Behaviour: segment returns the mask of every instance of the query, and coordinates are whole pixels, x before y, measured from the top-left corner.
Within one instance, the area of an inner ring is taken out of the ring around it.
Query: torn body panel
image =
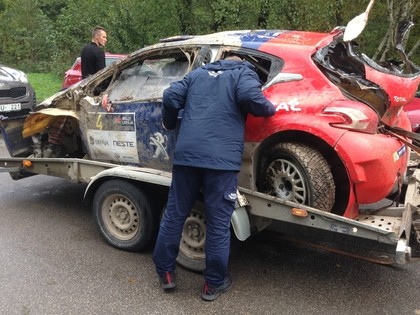
[[[327,46],[314,55],[314,60],[329,79],[341,89],[344,95],[351,99],[357,100],[363,102],[376,110],[380,118],[383,117],[389,108],[393,106],[401,107],[409,103],[416,93],[420,80],[420,68],[417,72],[404,74],[404,68],[396,66],[392,63],[380,65],[374,62],[363,54],[356,53],[352,43],[347,43],[335,42]],[[397,115],[392,115],[394,119],[398,117],[398,112]]]

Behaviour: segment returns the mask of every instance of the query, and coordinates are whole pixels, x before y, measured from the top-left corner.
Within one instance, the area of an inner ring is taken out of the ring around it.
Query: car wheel
[[[287,143],[279,143],[273,146],[263,153],[258,185],[259,191],[290,201],[320,209],[329,212],[333,207],[335,200],[335,186],[332,174],[328,163],[319,151],[309,146],[302,144],[289,142]]]
[[[157,227],[157,221],[153,220],[153,216],[150,205],[144,193],[137,187],[128,182],[121,180],[111,180],[101,185],[94,195],[93,204],[93,214],[95,223],[100,233],[109,244],[117,248],[130,251],[139,251],[145,248],[151,241],[154,231]]]
[[[189,270],[200,272],[205,269],[205,251],[206,229],[206,220],[204,208],[204,204],[197,201],[185,222],[181,239],[178,256],[176,260],[178,264]]]

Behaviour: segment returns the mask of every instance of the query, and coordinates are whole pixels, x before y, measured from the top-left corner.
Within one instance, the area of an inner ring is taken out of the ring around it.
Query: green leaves
[[[92,28],[97,24],[106,28],[108,35],[107,51],[115,53],[129,53],[146,45],[153,44],[162,38],[182,34],[201,34],[227,30],[244,29],[294,29],[318,31],[329,31],[336,26],[345,24],[355,16],[363,12],[369,1],[363,0],[210,0],[98,0],[0,0],[0,50],[1,62],[28,71],[53,71],[60,75],[69,68],[79,54],[82,46],[90,40]],[[359,39],[369,53],[380,58],[392,53],[387,45],[392,43],[392,33],[389,29],[389,21],[393,23],[404,18],[412,18],[417,25],[413,28],[407,43],[407,50],[413,58],[420,59],[415,52],[419,47],[420,21],[420,6],[413,0],[377,1],[374,6],[370,15],[366,30]],[[381,41],[385,38],[389,39],[381,47]]]

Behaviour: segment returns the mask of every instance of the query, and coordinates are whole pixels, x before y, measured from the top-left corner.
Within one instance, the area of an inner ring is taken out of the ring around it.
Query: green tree
[[[1,16],[0,39],[2,43],[1,53],[3,62],[16,67],[25,69],[28,71],[49,71],[49,65],[48,61],[51,53],[53,38],[53,30],[50,22],[40,9],[36,0],[28,2],[24,0],[18,0],[14,1],[4,1],[4,10]]]
[[[342,26],[366,9],[369,0],[216,0],[141,0],[71,0],[0,0],[0,50],[1,62],[21,68],[25,71],[53,71],[61,75],[75,60],[84,44],[90,41],[92,28],[96,25],[101,25],[106,28],[108,35],[107,51],[117,53],[128,53],[154,43],[162,38],[183,34],[203,34],[227,30],[248,29],[281,29],[317,31],[330,31],[336,26]],[[418,0],[377,0],[370,14],[366,30],[357,40],[363,47],[363,51],[379,59],[393,57],[393,31],[397,22],[406,18],[413,20],[417,25],[412,29],[407,40],[407,52],[416,62],[420,63],[418,51],[420,44],[420,12]]]

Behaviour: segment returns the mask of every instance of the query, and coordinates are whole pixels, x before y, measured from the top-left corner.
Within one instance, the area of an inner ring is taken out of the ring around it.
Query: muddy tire
[[[204,206],[202,202],[196,202],[184,225],[180,245],[178,256],[176,260],[178,264],[187,269],[198,272],[202,272],[205,268],[205,251],[206,229],[206,220]]]
[[[318,150],[309,146],[303,144],[288,142],[290,143],[279,143],[273,146],[264,152],[259,175],[258,186],[259,191],[287,200],[306,205],[329,212],[333,207],[335,200],[335,186],[332,174],[328,163]]]
[[[106,241],[106,242],[115,247],[123,250],[132,251],[139,251],[145,248],[150,243],[156,228],[156,222],[153,218],[150,205],[144,193],[137,187],[128,182],[121,180],[112,180],[106,182],[99,187],[94,196],[92,209],[95,223],[100,233]]]

